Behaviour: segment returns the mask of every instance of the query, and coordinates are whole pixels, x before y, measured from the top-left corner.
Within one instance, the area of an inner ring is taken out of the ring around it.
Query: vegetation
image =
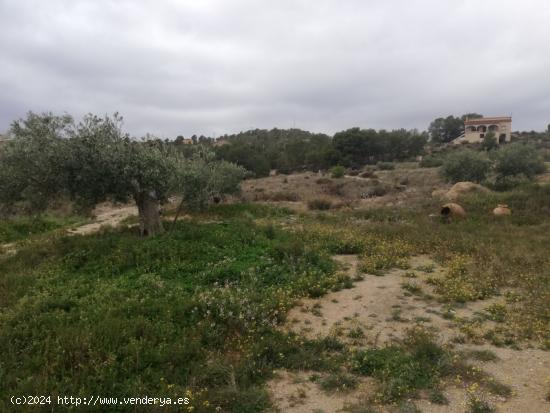
[[[380,170],[391,170],[395,169],[395,164],[391,162],[378,162],[377,164],[377,168]]]
[[[516,176],[523,175],[529,179],[532,179],[537,174],[543,173],[545,169],[544,163],[537,153],[534,147],[517,143],[508,145],[497,151],[495,155],[496,160],[495,165],[495,171],[497,175],[497,180]]]
[[[256,177],[267,176],[272,168],[281,173],[289,173],[295,171],[327,169],[339,165],[346,167],[357,167],[370,163],[407,159],[421,154],[427,139],[426,134],[400,129],[391,131],[353,128],[335,134],[333,138],[323,134],[315,134],[297,129],[283,130],[278,129],[266,130],[253,130],[233,135],[226,135],[220,138],[225,144],[214,147],[218,158],[237,163],[253,173]],[[180,145],[181,150],[187,151],[189,145]],[[204,144],[213,145],[213,142],[205,139]]]
[[[330,200],[321,198],[311,199],[307,204],[309,209],[312,210],[328,210],[332,207],[332,203]]]
[[[489,132],[484,135],[481,145],[481,146],[484,150],[488,151],[496,149],[499,145],[495,136],[494,132]]]
[[[46,216],[38,216],[30,217],[24,216],[22,217],[17,217],[0,221],[0,243],[9,243],[28,238],[34,235],[46,233],[58,229],[67,227],[78,223],[82,223],[85,221],[83,218],[70,216],[66,217]]]
[[[355,356],[353,370],[359,374],[376,377],[380,380],[380,387],[377,395],[378,401],[393,402],[414,396],[418,390],[433,387],[440,376],[445,372],[448,356],[445,351],[433,341],[433,337],[424,331],[411,331],[403,346],[389,346],[381,348],[370,349],[358,352]]]
[[[429,124],[428,131],[431,142],[438,143],[447,143],[460,136],[464,131],[464,121],[468,118],[473,119],[482,117],[482,115],[474,113],[464,114],[461,118],[450,115],[445,118],[441,117],[436,119]]]
[[[339,178],[343,177],[345,173],[345,168],[342,166],[339,165],[335,166],[330,169],[331,177],[334,178]]]
[[[464,181],[480,182],[485,180],[490,169],[491,163],[487,157],[483,154],[469,149],[464,149],[448,155],[444,161],[441,170],[442,175],[447,181],[455,183],[455,182]]]
[[[316,298],[328,292],[352,287],[354,281],[400,268],[407,280],[401,286],[419,299],[436,299],[443,306],[440,315],[456,326],[459,341],[516,347],[522,344],[550,349],[548,309],[549,225],[550,186],[529,182],[498,192],[470,194],[460,199],[468,214],[461,222],[443,222],[428,215],[440,206],[437,200],[424,199],[403,207],[381,207],[362,210],[332,208],[334,202],[315,198],[308,201],[308,209],[322,212],[300,212],[259,204],[217,204],[210,202],[236,191],[245,171],[223,160],[233,143],[210,149],[210,140],[198,138],[196,146],[132,141],[121,132],[119,119],[89,117],[76,126],[70,118],[32,116],[12,127],[17,139],[0,150],[4,167],[0,173],[2,206],[20,210],[44,210],[54,195],[86,206],[107,198],[122,199],[136,197],[131,188],[154,189],[156,202],[173,192],[181,195],[188,214],[167,232],[141,239],[127,226],[82,236],[67,236],[57,230],[76,223],[80,218],[43,216],[13,219],[0,223],[0,243],[22,240],[13,254],[0,255],[0,411],[8,410],[8,394],[102,394],[189,397],[191,412],[261,412],[273,407],[265,385],[277,369],[314,371],[317,385],[326,392],[343,392],[355,389],[363,375],[376,379],[377,394],[345,409],[356,412],[376,411],[375,403],[391,403],[402,411],[417,411],[410,399],[424,393],[434,403],[447,404],[442,386],[451,379],[468,385],[470,411],[491,411],[482,392],[509,397],[512,389],[465,362],[499,362],[495,353],[485,350],[457,352],[427,329],[415,326],[401,340],[381,345],[365,345],[369,326],[357,326],[342,333],[311,340],[280,327],[290,310],[301,297]],[[450,180],[484,180],[493,162],[496,176],[531,178],[542,170],[532,151],[524,143],[509,145],[487,153],[452,148],[446,156],[435,154],[427,164],[443,160],[442,173]],[[352,129],[327,142],[327,167],[338,165],[354,166],[356,161],[374,164],[365,170],[371,179],[374,168],[390,170],[395,166],[390,149],[377,146],[382,132]],[[453,310],[465,302],[497,296],[499,300],[468,319]],[[348,274],[330,257],[335,254],[357,254],[359,274]],[[397,131],[407,149],[398,158],[409,157],[424,136]],[[365,184],[365,198],[388,192],[388,184],[370,179]],[[257,192],[258,199],[284,200],[297,199],[291,187],[269,195]],[[514,213],[505,220],[495,218],[488,213],[498,204],[507,204]],[[313,186],[322,185],[337,195],[337,181],[327,178],[308,181]],[[233,137],[243,148],[272,134]],[[410,258],[428,254],[436,261],[410,268]],[[301,140],[281,132],[277,147]],[[257,151],[272,168],[284,160],[266,157],[266,148]],[[394,320],[412,323],[416,318],[405,319],[405,309],[396,308]],[[22,168],[24,159],[37,159],[28,166],[37,177],[37,183]],[[315,165],[297,158],[285,165]],[[105,175],[86,169],[104,164]],[[48,411],[52,409],[27,406],[22,411]],[[359,142],[359,155],[352,153],[353,142]],[[90,187],[78,189],[91,179],[96,179]],[[305,141],[326,138],[303,135]],[[433,286],[428,297],[425,279]],[[381,176],[399,173],[400,167]],[[109,411],[125,411],[121,405]],[[418,324],[428,319],[416,316]]]
[[[313,170],[326,169],[334,164],[332,143],[330,137],[324,134],[316,134],[296,129],[283,130],[275,128],[271,130],[264,130],[256,129],[234,135],[225,135],[219,139],[228,143],[214,148],[219,159],[223,159],[240,165],[252,172],[258,177],[267,176],[272,168],[282,173],[289,173],[293,171],[308,169]]]
[[[443,165],[443,159],[440,157],[432,155],[430,155],[425,157],[420,161],[419,166],[425,168],[439,167],[439,166]]]
[[[318,383],[319,387],[326,392],[349,392],[357,387],[357,378],[353,375],[342,373],[335,373],[326,376],[320,379]]]
[[[193,405],[198,409],[206,400],[228,411],[257,411],[265,401],[254,407],[250,405],[262,392],[250,390],[262,384],[274,368],[293,365],[328,368],[322,354],[339,348],[337,343],[304,343],[295,337],[282,335],[275,329],[296,297],[321,293],[341,282],[333,273],[333,263],[322,251],[309,247],[296,235],[255,225],[246,215],[265,212],[241,206],[239,215],[244,217],[220,223],[178,223],[174,231],[138,242],[132,232],[127,230],[109,232],[83,237],[62,237],[52,234],[50,241],[22,247],[15,256],[1,259],[0,263],[3,281],[0,285],[0,345],[3,349],[0,374],[0,404],[8,400],[7,393],[80,394],[83,389],[89,394],[109,394],[132,395],[146,393],[175,396],[190,393]],[[309,352],[308,346],[317,347],[310,356],[299,353]],[[235,349],[240,349],[238,358],[233,357]]]
[[[0,158],[2,165],[0,172],[0,207],[6,211],[19,206],[31,211],[44,211],[51,201],[64,196],[73,200],[81,207],[90,207],[105,200],[126,201],[133,199],[138,207],[141,235],[153,235],[163,233],[163,227],[159,212],[159,205],[171,194],[179,191],[188,205],[202,208],[213,194],[235,191],[244,174],[239,168],[229,163],[216,163],[203,151],[200,156],[188,160],[158,142],[137,142],[122,131],[122,118],[117,114],[111,117],[100,118],[90,114],[77,124],[68,116],[40,115],[29,113],[27,119],[15,121],[10,129],[14,139],[1,147]]]
[[[404,129],[400,129],[391,131],[368,129],[352,128],[335,134],[333,140],[334,152],[340,164],[349,167],[359,167],[366,164],[370,164],[381,161],[404,160],[415,156],[421,154],[427,141],[427,134],[420,133],[415,130],[408,131]]]

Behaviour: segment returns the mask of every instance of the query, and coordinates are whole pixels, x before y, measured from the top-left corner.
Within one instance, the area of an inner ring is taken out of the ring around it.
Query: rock
[[[480,185],[472,182],[466,181],[464,182],[459,182],[453,185],[450,190],[445,193],[444,198],[450,201],[455,201],[463,195],[467,193],[475,192],[482,193],[490,193],[490,190]]]
[[[500,204],[495,208],[493,210],[493,215],[498,216],[507,216],[511,215],[511,209],[505,204]]]
[[[441,207],[440,213],[442,217],[449,218],[458,219],[466,217],[466,213],[462,206],[458,204],[454,203],[447,203]]]

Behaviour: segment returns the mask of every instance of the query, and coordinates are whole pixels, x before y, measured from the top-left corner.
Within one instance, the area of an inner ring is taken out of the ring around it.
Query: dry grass
[[[242,199],[246,201],[281,202],[293,202],[303,204],[302,210],[311,202],[322,198],[336,207],[368,208],[389,205],[408,205],[420,203],[431,197],[433,190],[449,187],[439,177],[436,168],[418,168],[416,163],[396,164],[395,170],[382,170],[376,172],[376,176],[372,175],[371,168],[367,167],[356,176],[347,176],[340,178],[332,178],[327,174],[320,174],[308,172],[289,175],[279,175],[245,181],[242,185]]]

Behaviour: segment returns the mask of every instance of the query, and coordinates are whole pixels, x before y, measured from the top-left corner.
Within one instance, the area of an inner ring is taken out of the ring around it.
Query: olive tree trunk
[[[155,236],[163,233],[164,231],[160,214],[160,205],[158,200],[153,192],[141,192],[135,195],[135,199],[138,211],[140,226],[140,236]]]

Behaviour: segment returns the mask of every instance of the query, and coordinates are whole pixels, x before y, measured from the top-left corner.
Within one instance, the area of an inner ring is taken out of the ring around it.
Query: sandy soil
[[[442,343],[449,342],[460,333],[453,322],[442,317],[443,307],[433,297],[431,287],[424,281],[429,275],[415,269],[421,266],[431,265],[434,269],[430,276],[444,270],[427,257],[421,256],[411,259],[411,268],[418,276],[412,279],[404,275],[412,270],[392,270],[383,276],[365,275],[364,280],[355,283],[354,288],[329,293],[318,299],[305,299],[289,312],[286,325],[282,328],[311,338],[335,335],[352,347],[382,345],[403,337],[406,330],[416,324],[421,324],[437,332]],[[480,346],[468,345],[458,345],[456,350],[488,349],[494,352],[500,360],[493,362],[471,362],[504,383],[512,387],[514,394],[509,399],[490,395],[486,398],[502,412],[518,413],[550,411],[550,404],[545,398],[549,389],[550,377],[550,353],[537,349],[514,350],[487,345]],[[349,394],[325,395],[315,384],[304,380],[312,373],[306,372],[293,373],[279,372],[279,376],[269,384],[275,405],[283,412],[338,412],[347,404],[372,394],[373,385],[363,385]],[[445,406],[435,405],[424,399],[414,402],[423,413],[453,412],[464,413],[468,398],[465,385],[450,382],[444,392],[451,404]],[[490,300],[476,301],[456,310],[456,317],[471,317],[492,303],[498,302],[498,297]],[[352,276],[357,273],[358,257],[351,255],[334,257],[344,265]],[[403,282],[413,282],[421,287],[423,294],[411,294],[401,287]],[[363,337],[349,333],[358,329],[363,331]]]
[[[356,390],[351,393],[342,393],[336,392],[328,394],[319,389],[317,385],[310,380],[313,372],[289,372],[281,370],[276,372],[276,377],[270,383],[270,391],[279,411],[281,412],[300,413],[325,412],[336,412],[342,409],[346,403],[354,403],[358,401],[363,394],[374,392],[374,383],[370,380],[364,380],[360,382]]]
[[[131,216],[134,216],[138,214],[137,207],[134,205],[125,205],[119,206],[108,203],[104,203],[97,206],[92,213],[95,217],[94,222],[72,229],[68,230],[68,233],[76,235],[77,234],[84,235],[96,232],[102,227],[107,226],[116,226],[125,219]]]

